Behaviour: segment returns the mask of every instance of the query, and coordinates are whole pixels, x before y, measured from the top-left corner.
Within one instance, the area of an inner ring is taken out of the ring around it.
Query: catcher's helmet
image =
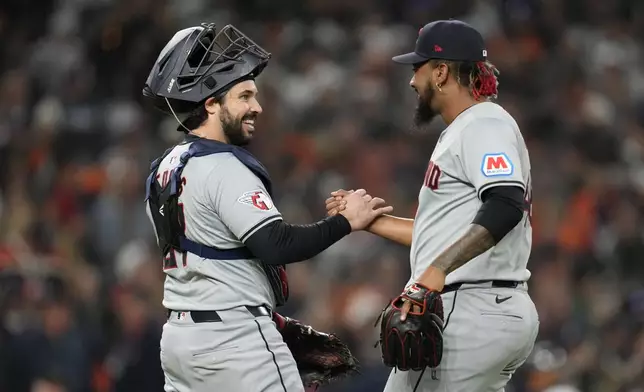
[[[221,96],[235,84],[243,80],[253,78],[260,74],[270,58],[270,54],[232,25],[227,25],[217,32],[214,22],[185,29],[177,32],[160,53],[148,77],[143,90],[143,95],[151,100],[155,107],[167,113],[189,113],[208,98]]]

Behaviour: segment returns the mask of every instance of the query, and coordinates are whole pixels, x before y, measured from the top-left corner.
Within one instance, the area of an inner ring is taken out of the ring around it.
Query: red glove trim
[[[282,330],[286,325],[286,321],[285,317],[276,312],[273,312],[273,314],[272,318],[275,323],[278,330]]]

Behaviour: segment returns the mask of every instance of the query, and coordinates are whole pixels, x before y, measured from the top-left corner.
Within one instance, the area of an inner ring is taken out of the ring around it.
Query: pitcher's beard
[[[419,95],[415,112],[414,116],[413,127],[412,131],[415,133],[424,131],[432,121],[439,113],[432,109],[430,103],[435,96],[435,92],[432,87],[429,85],[425,87],[424,94]]]

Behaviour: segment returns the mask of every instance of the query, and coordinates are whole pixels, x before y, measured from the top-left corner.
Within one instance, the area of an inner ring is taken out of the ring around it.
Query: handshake
[[[394,207],[386,205],[383,199],[370,196],[363,188],[355,191],[351,191],[339,190],[331,193],[331,197],[326,200],[326,208],[328,216],[333,216],[339,214],[343,215],[349,222],[353,231],[363,230],[369,226],[375,219],[384,214],[391,213]]]

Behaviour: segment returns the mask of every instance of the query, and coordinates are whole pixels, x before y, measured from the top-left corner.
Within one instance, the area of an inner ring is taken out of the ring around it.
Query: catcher
[[[363,229],[377,217],[392,210],[380,199],[370,197],[363,189],[346,198],[346,209],[340,214],[309,225],[286,224],[272,201],[272,183],[264,166],[241,146],[251,142],[262,109],[257,100],[258,91],[254,81],[267,64],[270,55],[235,27],[228,25],[218,31],[213,23],[178,31],[162,51],[148,76],[143,93],[158,109],[175,116],[185,137],[183,142],[170,148],[152,164],[146,187],[146,209],[155,231],[165,274],[163,305],[169,310],[161,340],[161,356],[166,392],[225,391],[302,392],[305,386],[311,390],[357,371],[356,360],[344,343],[335,336],[318,332],[295,320],[280,316],[274,309],[287,301],[289,292],[285,265],[311,258],[353,231]]]

